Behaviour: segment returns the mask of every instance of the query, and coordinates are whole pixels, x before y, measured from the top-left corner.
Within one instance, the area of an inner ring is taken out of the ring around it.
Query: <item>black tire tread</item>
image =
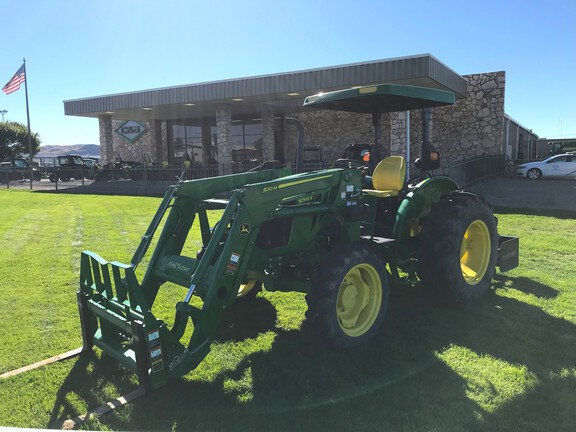
[[[333,349],[346,349],[354,347],[366,341],[374,336],[382,325],[387,308],[389,292],[389,284],[388,275],[385,269],[385,265],[379,257],[369,246],[360,242],[352,245],[348,245],[336,248],[330,252],[312,279],[311,284],[311,292],[306,295],[308,307],[306,314],[305,328],[313,337],[326,344]],[[336,314],[336,305],[339,288],[344,277],[352,267],[361,263],[369,263],[377,270],[382,281],[382,305],[378,316],[372,328],[362,335],[357,337],[350,337],[341,330]]]
[[[430,213],[423,219],[422,230],[418,238],[418,274],[424,286],[432,291],[439,300],[451,303],[463,303],[475,300],[482,296],[490,286],[495,270],[498,243],[497,220],[493,215],[489,205],[481,196],[466,192],[456,191],[444,196],[432,208]],[[491,254],[487,270],[482,280],[475,285],[468,284],[462,274],[460,266],[460,250],[462,239],[467,228],[473,221],[480,219],[487,225],[491,239]]]

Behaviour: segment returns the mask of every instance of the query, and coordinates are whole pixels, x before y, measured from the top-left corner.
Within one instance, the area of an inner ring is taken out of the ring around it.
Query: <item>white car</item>
[[[516,167],[516,175],[519,176],[534,180],[541,178],[576,178],[576,154],[560,154],[548,158],[542,161],[532,162],[522,164]]]

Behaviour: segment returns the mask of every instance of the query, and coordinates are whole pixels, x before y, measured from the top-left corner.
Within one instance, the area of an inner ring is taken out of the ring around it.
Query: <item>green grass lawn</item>
[[[437,305],[422,286],[393,290],[384,329],[370,344],[348,352],[330,352],[318,346],[300,331],[306,306],[302,293],[262,293],[254,300],[227,309],[216,343],[206,360],[188,376],[83,426],[92,430],[213,430],[426,431],[575,431],[576,419],[576,213],[501,209],[498,213],[500,233],[521,236],[521,267],[495,278],[494,287],[479,303],[455,308]],[[90,249],[109,259],[128,263],[160,200],[149,198],[49,194],[26,191],[1,190],[0,201],[0,374],[81,346],[81,339],[75,293],[78,283],[80,250]],[[62,421],[137,388],[136,378],[97,350],[92,356],[74,358],[0,381],[0,426],[58,428]],[[186,294],[182,288],[170,287],[162,291],[158,314],[172,317],[174,304]]]

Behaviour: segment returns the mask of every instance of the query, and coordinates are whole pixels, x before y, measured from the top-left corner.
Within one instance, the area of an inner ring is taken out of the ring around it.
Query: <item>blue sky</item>
[[[63,106],[65,100],[224,79],[300,70],[319,67],[430,53],[461,75],[506,70],[505,112],[541,137],[576,137],[576,2],[572,0],[501,0],[497,2],[431,0],[393,1],[295,0],[291,1],[191,0],[51,0],[43,1],[0,0],[4,12],[0,60],[0,86],[9,80],[26,57],[31,125],[33,131],[39,133],[44,145],[99,143],[97,120],[65,116]],[[10,95],[0,94],[0,110],[7,110],[5,120],[26,123],[24,86]]]

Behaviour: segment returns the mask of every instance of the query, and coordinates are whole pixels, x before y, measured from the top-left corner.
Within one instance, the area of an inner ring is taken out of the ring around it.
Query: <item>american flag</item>
[[[22,65],[14,75],[9,81],[2,89],[5,94],[9,94],[16,91],[20,89],[21,83],[25,82],[25,65]]]

